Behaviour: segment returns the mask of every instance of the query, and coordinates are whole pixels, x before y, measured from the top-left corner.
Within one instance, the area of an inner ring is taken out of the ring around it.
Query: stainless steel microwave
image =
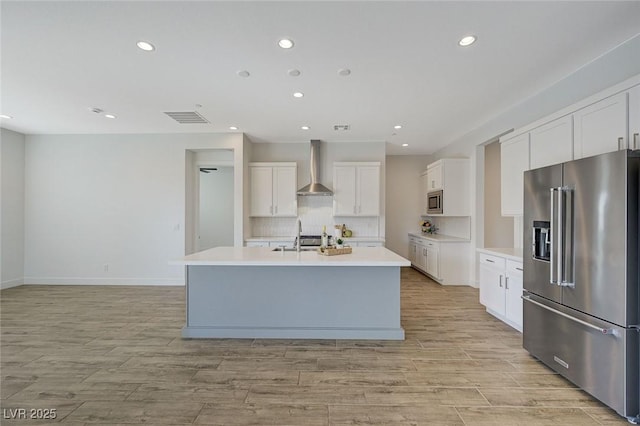
[[[436,191],[428,192],[427,197],[427,214],[443,214],[443,191],[441,190]]]

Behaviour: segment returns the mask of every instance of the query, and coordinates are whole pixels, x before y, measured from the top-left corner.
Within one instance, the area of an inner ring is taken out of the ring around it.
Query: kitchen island
[[[324,256],[314,251],[279,251],[266,247],[218,247],[187,256],[171,264],[186,266],[186,324],[181,334],[187,338],[287,338],[404,340],[404,332],[400,324],[400,266],[411,266],[409,261],[383,247],[355,247],[350,255]]]

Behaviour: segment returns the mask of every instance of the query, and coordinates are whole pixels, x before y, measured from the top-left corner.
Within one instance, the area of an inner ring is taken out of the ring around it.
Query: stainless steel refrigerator
[[[524,243],[523,345],[533,356],[633,422],[640,422],[640,357],[639,229],[640,151],[624,150],[524,172]]]

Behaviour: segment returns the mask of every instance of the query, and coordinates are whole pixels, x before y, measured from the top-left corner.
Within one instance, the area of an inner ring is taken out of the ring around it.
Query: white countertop
[[[354,247],[351,254],[328,256],[321,255],[314,251],[304,251],[299,253],[294,251],[283,252],[274,250],[270,247],[217,247],[187,256],[181,259],[169,262],[173,265],[211,265],[242,266],[397,266],[410,266],[410,261],[383,247]]]
[[[480,252],[498,256],[503,257],[507,259],[514,260],[519,262],[523,261],[523,248],[478,248],[477,251]]]
[[[462,238],[450,236],[439,234],[423,234],[420,232],[416,232],[414,233],[409,233],[408,235],[420,238],[427,240],[441,242],[468,242],[471,240]]]

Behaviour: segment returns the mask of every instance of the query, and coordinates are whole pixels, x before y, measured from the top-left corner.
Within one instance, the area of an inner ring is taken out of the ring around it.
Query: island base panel
[[[404,331],[400,325],[400,267],[319,267],[234,266],[190,265],[187,269],[187,324],[183,330],[183,338],[303,338],[404,340]]]

